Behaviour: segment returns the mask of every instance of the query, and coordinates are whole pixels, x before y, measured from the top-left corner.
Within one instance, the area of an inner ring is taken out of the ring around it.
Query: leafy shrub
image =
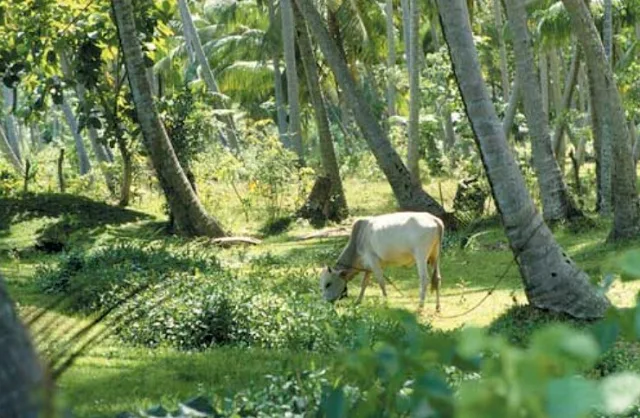
[[[36,274],[36,284],[43,293],[65,295],[69,296],[68,308],[72,311],[96,311],[112,305],[136,286],[164,281],[169,277],[178,276],[188,272],[199,271],[213,272],[222,271],[216,257],[190,254],[186,251],[171,251],[162,248],[144,247],[136,244],[123,243],[100,248],[88,253],[71,252],[62,256],[57,266],[44,266],[39,268]]]
[[[341,312],[319,298],[315,289],[315,278],[310,276],[305,270],[293,269],[278,273],[266,268],[257,268],[236,277],[228,272],[219,273],[214,276],[208,275],[176,276],[157,284],[141,297],[131,322],[117,332],[127,342],[148,346],[170,345],[183,349],[199,349],[212,346],[230,344],[278,349],[307,350],[326,352],[339,348],[372,343],[384,335],[402,336],[399,324],[380,311],[359,307],[350,307]],[[275,279],[266,275],[281,275]]]

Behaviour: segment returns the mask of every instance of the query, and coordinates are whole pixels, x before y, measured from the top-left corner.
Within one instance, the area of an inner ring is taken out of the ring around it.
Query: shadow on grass
[[[72,405],[76,417],[113,417],[124,411],[135,411],[159,404],[170,410],[175,409],[179,403],[197,395],[209,397],[214,394],[224,396],[243,390],[259,387],[268,383],[266,374],[278,375],[311,368],[313,363],[317,368],[327,363],[328,359],[312,353],[297,353],[282,351],[226,347],[213,349],[198,353],[188,353],[162,349],[150,350],[115,346],[114,350],[102,349],[81,359],[60,381],[63,393],[68,404]]]

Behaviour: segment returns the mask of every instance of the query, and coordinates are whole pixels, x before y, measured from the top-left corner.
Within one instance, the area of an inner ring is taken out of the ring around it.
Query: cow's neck
[[[351,239],[343,250],[337,261],[336,266],[341,269],[349,269],[348,279],[349,279],[356,275],[362,267],[362,263],[357,251],[357,246],[355,240]]]

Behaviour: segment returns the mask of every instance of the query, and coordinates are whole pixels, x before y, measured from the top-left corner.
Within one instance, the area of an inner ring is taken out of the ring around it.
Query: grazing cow
[[[347,283],[361,272],[365,273],[357,303],[361,303],[371,273],[373,273],[381,289],[383,296],[386,297],[383,269],[386,265],[408,266],[416,264],[421,283],[420,294],[420,310],[424,306],[427,282],[427,263],[434,269],[431,278],[431,289],[436,291],[436,311],[440,311],[439,291],[441,279],[439,267],[439,261],[444,232],[444,224],[440,219],[426,212],[401,212],[359,219],[353,225],[349,241],[334,267],[326,267],[321,273],[320,284],[324,299],[328,301],[333,301],[346,296]]]

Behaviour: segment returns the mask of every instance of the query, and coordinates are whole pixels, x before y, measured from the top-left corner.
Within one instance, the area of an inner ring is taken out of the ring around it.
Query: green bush
[[[304,270],[294,269],[278,272],[270,268],[255,268],[236,276],[228,272],[209,275],[176,276],[155,285],[139,299],[131,321],[117,331],[124,341],[145,346],[169,345],[184,349],[200,349],[212,346],[230,344],[278,349],[304,350],[327,352],[343,347],[351,347],[361,344],[368,345],[385,335],[401,337],[401,328],[397,322],[380,311],[369,308],[350,306],[341,312],[318,297],[315,284],[316,279]]]
[[[72,252],[61,256],[60,261],[56,266],[43,266],[38,268],[36,275],[36,284],[43,293],[68,296],[67,308],[71,311],[91,312],[103,309],[112,305],[137,286],[164,281],[171,277],[199,271],[214,273],[222,270],[215,256],[191,254],[186,251],[170,251],[166,248],[144,247],[138,244],[121,243],[110,246],[101,247],[88,253]]]

